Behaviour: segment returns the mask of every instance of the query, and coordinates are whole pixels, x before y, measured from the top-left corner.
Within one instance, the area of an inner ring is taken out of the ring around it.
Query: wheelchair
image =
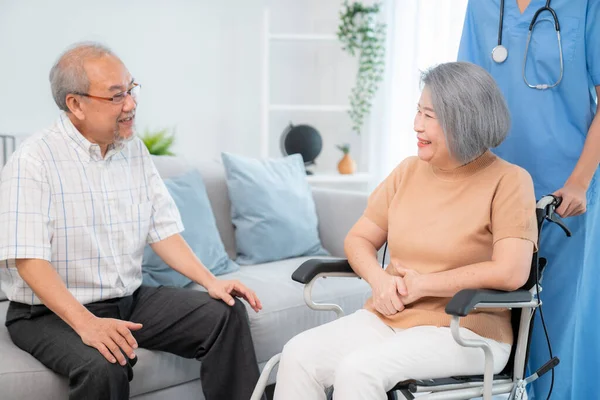
[[[549,340],[550,360],[529,377],[525,377],[531,337],[533,317],[542,304],[539,294],[541,290],[540,281],[547,260],[538,256],[539,250],[533,255],[529,278],[521,289],[511,292],[483,289],[469,289],[458,292],[447,305],[444,311],[451,316],[451,332],[455,341],[462,346],[480,348],[485,352],[484,375],[447,377],[442,379],[420,380],[410,379],[399,382],[386,394],[389,400],[396,400],[398,391],[408,400],[415,399],[414,393],[428,393],[418,396],[419,400],[466,400],[482,396],[484,400],[492,400],[492,395],[509,394],[508,400],[520,400],[524,398],[526,386],[557,366],[559,362],[558,357],[553,357]],[[512,310],[511,320],[516,339],[513,345],[508,363],[500,374],[493,375],[493,356],[490,348],[485,342],[477,340],[468,340],[461,337],[459,329],[461,318],[478,308],[507,308]],[[293,273],[292,279],[305,285],[304,292],[305,303],[312,309],[323,311],[334,311],[338,318],[345,314],[337,304],[316,304],[311,297],[313,284],[320,278],[333,277],[357,277],[346,259],[333,260],[313,259],[305,262]],[[545,221],[557,224],[569,238],[572,234],[555,212],[560,203],[561,199],[551,195],[541,198],[536,205],[537,226],[540,237]],[[259,400],[264,392],[270,373],[279,361],[281,353],[272,357],[265,366],[250,400]]]

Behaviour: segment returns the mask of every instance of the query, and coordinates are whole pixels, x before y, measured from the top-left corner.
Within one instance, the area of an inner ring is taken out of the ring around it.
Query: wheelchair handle
[[[536,207],[539,209],[543,209],[547,210],[549,208],[547,207],[552,207],[552,212],[557,208],[559,207],[562,202],[562,197],[560,197],[553,195],[546,195],[541,198],[537,203]]]
[[[562,198],[558,196],[552,195],[548,195],[543,197],[537,202],[536,207],[539,209],[544,210],[545,214],[544,218],[547,220],[556,224],[563,230],[567,237],[571,237],[572,235],[570,231],[559,216],[555,212],[556,208],[559,207],[562,202]]]

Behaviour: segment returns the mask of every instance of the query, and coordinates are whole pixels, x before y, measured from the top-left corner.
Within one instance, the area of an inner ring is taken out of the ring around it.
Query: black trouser
[[[193,290],[162,287],[156,288],[142,286],[131,296],[85,305],[95,316],[127,320],[143,324],[143,328],[132,333],[141,348],[165,351],[187,358],[194,358],[202,361],[200,375],[204,394],[207,400],[248,400],[258,379],[259,373],[245,308],[239,299],[233,307],[219,300],[212,299],[207,293]],[[94,348],[85,345],[75,331],[45,306],[31,306],[20,303],[11,302],[7,314],[6,325],[13,341],[18,347],[31,354],[46,366],[69,379],[70,394],[68,399],[85,399],[120,400],[129,398],[129,382],[133,377],[133,366],[136,360],[129,360],[127,365],[111,364]]]

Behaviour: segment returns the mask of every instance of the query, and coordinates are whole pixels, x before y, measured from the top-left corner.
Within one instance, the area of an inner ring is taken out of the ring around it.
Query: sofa
[[[256,313],[247,307],[253,340],[260,368],[275,354],[280,353],[285,343],[296,334],[335,319],[335,313],[310,310],[303,300],[303,285],[292,281],[291,274],[309,257],[301,257],[254,265],[244,265],[236,272],[219,276],[223,279],[238,279],[256,292],[263,304],[263,311]],[[0,291],[0,400],[55,400],[68,398],[68,383],[66,379],[52,372],[27,353],[16,347],[12,342],[4,325],[8,303],[5,295]],[[204,399],[199,378],[200,362],[179,357],[168,353],[140,349],[136,352],[139,360],[134,369],[134,378],[131,384],[131,398],[148,400],[163,399]],[[344,257],[343,242],[345,235],[364,210],[367,200],[367,194],[323,189],[313,189],[313,195],[319,222],[319,234],[323,247],[334,257]],[[236,260],[236,246],[224,169],[221,163],[214,160],[195,164],[204,181],[220,235],[229,257]],[[320,279],[313,288],[313,299],[317,302],[337,303],[348,313],[360,308],[370,294],[370,288],[364,281],[357,279]],[[154,160],[162,179],[180,175],[191,168],[189,164],[175,157],[155,157]],[[190,290],[204,290],[196,284],[186,286]],[[275,379],[276,369],[269,378],[271,384]]]

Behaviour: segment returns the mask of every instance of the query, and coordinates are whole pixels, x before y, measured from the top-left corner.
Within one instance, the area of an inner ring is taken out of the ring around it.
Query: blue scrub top
[[[494,152],[508,161],[524,167],[533,177],[537,197],[551,193],[562,187],[573,170],[582,151],[587,134],[596,110],[596,86],[600,84],[600,0],[554,0],[550,2],[560,22],[565,74],[557,87],[545,90],[529,89],[523,78],[524,57],[529,25],[536,11],[545,5],[545,0],[532,0],[522,15],[515,0],[505,0],[502,44],[508,49],[508,59],[500,65],[491,60],[491,51],[497,44],[500,0],[469,0],[459,53],[459,60],[472,62],[485,68],[494,77],[505,97],[511,113],[512,127],[508,137]],[[540,255],[549,258],[542,283],[543,309],[554,352],[562,361],[556,369],[556,379],[552,399],[584,399],[599,398],[598,378],[600,374],[600,299],[594,292],[600,279],[600,220],[598,182],[600,174],[597,170],[587,194],[588,210],[583,216],[569,218],[564,221],[574,233],[568,240],[556,226],[546,227],[541,237]],[[532,34],[525,71],[528,82],[532,84],[553,84],[560,76],[559,49],[551,13],[542,12]],[[550,358],[539,318],[535,321],[529,369],[535,370]],[[530,393],[530,399],[545,399],[549,388],[549,373],[534,384],[535,391]]]
[[[545,0],[533,0],[522,15],[515,0],[506,0],[502,43],[508,50],[508,59],[502,64],[495,63],[491,58],[491,51],[497,44],[500,0],[477,0],[469,2],[459,54],[459,60],[470,61],[483,67],[494,76],[505,96],[511,112],[512,130],[506,140],[496,151],[498,155],[525,168],[534,175],[537,197],[553,192],[562,187],[572,171],[581,153],[585,139],[596,109],[595,85],[600,85],[600,2],[596,0],[555,0],[551,2],[560,22],[564,64],[564,77],[556,88],[545,90],[530,89],[523,80],[524,57],[529,25],[537,9],[545,5]],[[539,17],[531,39],[525,72],[529,83],[554,83],[560,76],[559,48],[552,18],[549,12],[544,12]]]

